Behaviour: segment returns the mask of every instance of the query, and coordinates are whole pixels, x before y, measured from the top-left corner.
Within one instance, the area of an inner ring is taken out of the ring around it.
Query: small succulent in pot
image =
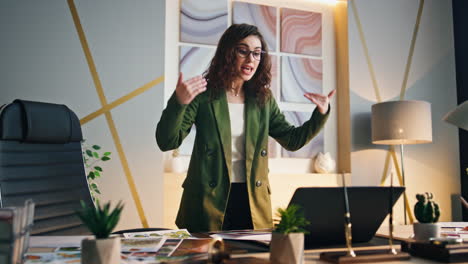
[[[413,223],[414,237],[415,240],[423,241],[427,241],[432,238],[440,236],[440,227],[437,222],[440,216],[440,212],[439,205],[433,201],[433,194],[426,192],[427,193],[415,195],[418,200],[414,207],[414,211],[416,218],[419,222],[417,223]]]
[[[101,206],[98,200],[96,202],[96,206],[88,206],[82,200],[81,202],[82,210],[77,213],[79,217],[96,239],[83,239],[81,245],[82,250],[81,259],[81,263],[106,264],[111,264],[120,263],[121,259],[120,255],[121,249],[120,237],[116,236],[111,236],[112,231],[116,226],[120,218],[123,207],[122,203],[120,201],[111,211],[111,203],[109,202]]]
[[[280,218],[280,222],[276,226],[273,232],[281,233],[285,234],[294,233],[303,233],[308,234],[308,230],[303,229],[311,223],[304,217],[300,206],[292,204],[285,209],[279,208],[277,214]]]
[[[108,238],[119,221],[123,206],[121,202],[118,203],[112,211],[110,209],[111,203],[109,202],[101,206],[99,202],[96,203],[96,207],[92,206],[88,207],[83,201],[81,201],[82,211],[77,212],[78,216],[91,232],[95,235],[96,239]]]
[[[438,222],[440,216],[440,212],[439,205],[435,202],[433,200],[433,194],[427,192],[423,194],[417,194],[416,197],[418,201],[417,202],[414,207],[414,212],[417,220],[421,223],[434,223]]]
[[[281,218],[279,223],[273,231],[270,246],[270,260],[272,264],[304,263],[304,234],[309,232],[304,228],[310,224],[310,223],[304,216],[298,205],[290,204],[287,209],[278,208],[278,216]]]

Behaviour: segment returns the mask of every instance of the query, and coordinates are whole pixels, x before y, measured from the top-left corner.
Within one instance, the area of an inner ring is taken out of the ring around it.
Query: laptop
[[[345,205],[344,198],[344,191],[342,187],[304,187],[296,189],[289,204],[296,204],[300,206],[305,216],[312,223],[305,228],[311,233],[305,235],[305,248],[313,248],[331,245],[345,245],[344,224]],[[352,225],[352,233],[353,243],[366,242],[371,240],[389,212],[390,196],[391,187],[347,187]],[[393,206],[404,191],[405,187],[393,187],[392,194]]]

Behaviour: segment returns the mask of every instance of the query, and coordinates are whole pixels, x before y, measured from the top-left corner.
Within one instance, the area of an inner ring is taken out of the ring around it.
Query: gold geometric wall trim
[[[407,63],[405,69],[405,73],[402,84],[401,89],[400,96],[400,100],[404,100],[405,94],[407,87],[406,87],[410,69],[411,67],[412,59],[414,51],[415,44],[417,37],[418,32],[424,4],[424,0],[420,0],[419,6],[418,8],[418,12],[414,28],[410,47],[409,54],[407,59]]]
[[[118,99],[106,105],[94,112],[80,119],[80,123],[81,125],[85,124],[90,121],[120,105],[145,92],[151,88],[155,86],[164,81],[164,76],[161,76],[148,83],[126,95],[121,97]]]
[[[126,156],[110,110],[145,92],[156,85],[160,83],[164,80],[164,76],[161,76],[126,95],[109,104],[106,100],[100,79],[98,74],[80,21],[76,7],[73,0],[67,0],[80,41],[91,74],[101,104],[101,108],[81,119],[80,122],[82,125],[102,114],[104,114],[120,159],[129,187],[133,199],[141,222],[143,227],[149,227],[136,187],[132,174],[129,168]]]
[[[361,43],[363,47],[366,60],[370,74],[377,102],[381,102],[382,101],[378,85],[375,74],[374,68],[369,53],[362,26],[354,0],[351,0],[351,6],[353,11],[357,26]]]
[[[359,34],[360,39],[364,52],[369,71],[377,101],[378,103],[382,101],[373,65],[370,57],[368,48],[363,31],[362,25],[359,16],[354,0],[350,0]],[[415,24],[412,37],[404,74],[400,94],[400,100],[404,100],[405,95],[407,88],[407,83],[416,41],[423,9],[424,4],[424,0],[420,0]],[[389,146],[389,149],[387,153],[380,185],[383,185],[388,174],[389,164],[390,157],[391,157],[401,186],[404,186],[402,175],[396,154],[393,146]],[[404,201],[406,210],[409,217],[409,221],[411,224],[415,221],[412,212],[406,193],[404,191]]]

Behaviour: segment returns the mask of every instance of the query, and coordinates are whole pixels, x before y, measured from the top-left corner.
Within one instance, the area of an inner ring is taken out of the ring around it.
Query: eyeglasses
[[[240,57],[245,58],[252,54],[254,59],[258,61],[260,61],[263,53],[264,55],[266,52],[262,50],[254,50],[252,51],[248,49],[240,47],[237,47],[236,50],[237,55]]]

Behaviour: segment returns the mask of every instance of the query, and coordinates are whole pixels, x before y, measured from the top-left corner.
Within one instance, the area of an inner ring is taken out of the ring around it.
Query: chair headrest
[[[78,119],[74,112],[64,105],[31,101],[21,100],[18,99],[3,107],[0,112],[0,138],[3,140],[15,140],[24,142],[39,143],[64,143],[82,141],[82,134],[80,124]]]

